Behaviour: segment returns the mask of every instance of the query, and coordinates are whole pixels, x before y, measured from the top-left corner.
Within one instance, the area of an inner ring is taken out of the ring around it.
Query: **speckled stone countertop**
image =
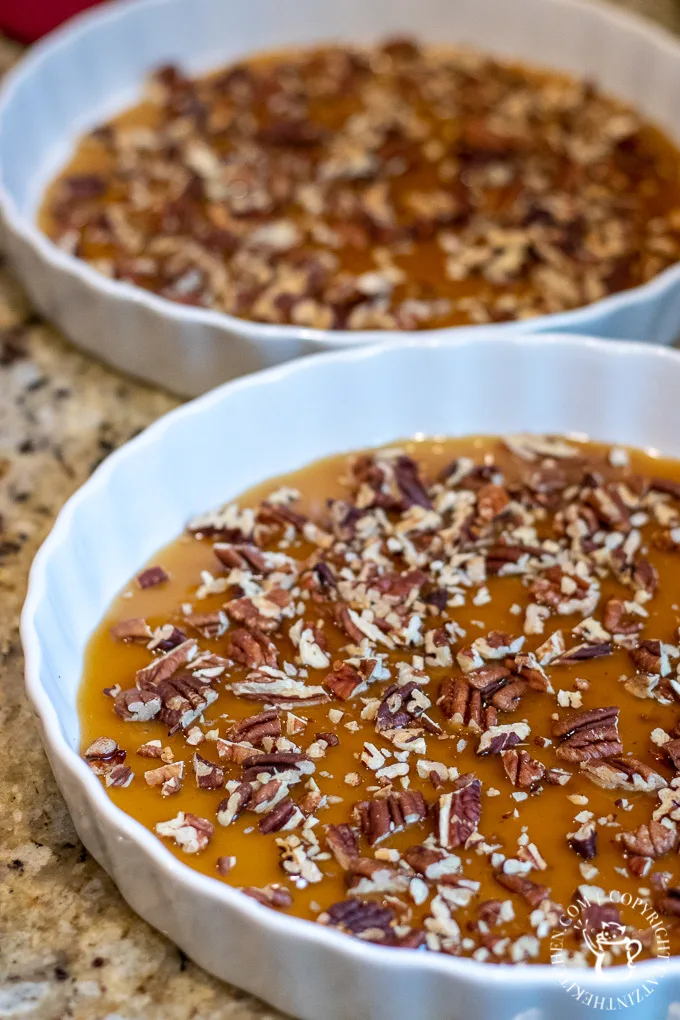
[[[31,559],[63,503],[104,457],[177,403],[173,397],[120,376],[76,351],[34,313],[6,267],[0,263],[0,1016],[52,1020],[271,1020],[282,1016],[254,999],[209,977],[170,943],[133,914],[106,875],[80,845],[42,749],[23,688],[23,660],[17,628]],[[628,0],[626,4],[680,32],[680,0]],[[0,38],[0,72],[18,56],[18,48]]]

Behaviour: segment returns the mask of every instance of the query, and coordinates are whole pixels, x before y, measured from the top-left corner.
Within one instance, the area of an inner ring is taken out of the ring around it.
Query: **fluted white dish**
[[[5,229],[6,248],[35,305],[80,346],[113,365],[182,394],[195,395],[227,379],[308,353],[379,341],[402,343],[412,334],[403,332],[331,331],[252,323],[220,312],[180,305],[127,283],[109,280],[86,263],[56,247],[36,226],[36,212],[45,186],[67,159],[81,133],[135,101],[150,69],[173,60],[195,73],[228,63],[255,51],[337,39],[362,42],[405,31],[436,44],[468,44],[492,53],[585,76],[634,106],[680,143],[680,45],[669,33],[603,3],[574,0],[346,0],[329,3],[311,0],[123,0],[86,12],[36,46],[6,78],[0,97],[0,217]],[[620,338],[642,337],[666,345],[680,336],[680,264],[646,284],[575,311],[492,327],[502,334],[556,330]],[[478,326],[419,333],[421,337],[480,332]]]
[[[321,926],[278,913],[179,862],[153,834],[114,805],[78,753],[79,727],[76,703],[86,643],[115,594],[157,550],[179,533],[190,516],[225,502],[253,484],[332,453],[374,445],[420,433],[442,435],[528,431],[587,434],[594,438],[650,448],[680,457],[680,352],[657,346],[554,335],[520,337],[480,333],[470,338],[409,339],[399,344],[359,348],[298,360],[227,384],[169,414],[110,457],[66,505],[34,562],[22,622],[27,687],[51,764],[82,841],[111,876],[130,905],[207,970],[258,995],[303,1020],[579,1020],[585,1008],[560,985],[558,971],[547,965],[492,966],[466,959],[368,945]],[[660,967],[658,962],[641,964],[631,972],[617,966],[600,975],[575,969],[573,979],[602,996],[624,995],[646,982],[660,980],[654,994],[625,1013],[636,1020],[677,1020],[680,1015],[680,957]]]

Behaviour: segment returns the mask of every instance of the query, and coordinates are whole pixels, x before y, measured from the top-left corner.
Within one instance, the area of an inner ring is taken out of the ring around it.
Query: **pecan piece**
[[[143,618],[131,618],[119,621],[110,628],[110,634],[115,640],[145,643],[151,639],[152,635],[151,629]]]
[[[585,761],[581,763],[581,768],[596,785],[606,789],[622,789],[631,792],[651,792],[663,789],[667,785],[665,779],[644,763],[629,757],[619,757],[615,756],[598,761]]]
[[[266,556],[256,546],[246,543],[233,543],[216,542],[212,547],[214,554],[223,565],[232,568],[250,571],[250,572],[264,575],[270,572],[274,568],[269,566]]]
[[[536,909],[549,895],[550,890],[546,887],[517,874],[509,874],[499,871],[494,873],[495,880],[505,888],[523,897],[532,909]]]
[[[283,616],[283,605],[279,604],[280,600],[274,597],[282,590],[274,590],[265,595],[260,595],[252,598],[244,597],[234,599],[224,604],[225,612],[237,623],[242,624],[245,628],[263,633],[273,632],[280,626]],[[287,599],[289,593],[282,593]]]
[[[569,845],[574,851],[579,856],[588,861],[597,855],[597,831],[594,821],[585,821],[575,832],[567,834],[567,840]]]
[[[469,683],[484,696],[487,697],[492,693],[500,688],[503,683],[511,674],[510,670],[499,664],[486,664],[486,665],[473,669],[466,673],[466,678]]]
[[[356,898],[351,898],[332,905],[319,919],[330,925],[341,928],[354,935],[376,932],[376,938],[386,938],[392,935],[391,923],[394,918],[394,911],[389,907],[367,900],[363,900]]]
[[[261,746],[264,739],[268,737],[275,738],[281,735],[281,724],[278,712],[274,710],[269,710],[247,717],[229,729],[227,735],[231,741],[238,742],[244,741],[256,746]]]
[[[502,752],[502,759],[505,772],[513,786],[526,789],[530,788],[540,781],[546,771],[544,765],[531,757],[525,749],[516,750],[511,749]]]
[[[261,819],[258,826],[260,833],[265,834],[295,827],[303,818],[302,813],[291,798],[287,797],[280,801],[267,813]]]
[[[248,782],[242,782],[229,796],[220,802],[217,809],[217,819],[220,825],[226,826],[232,823],[247,806],[253,793],[253,786]]]
[[[126,721],[145,722],[157,717],[162,707],[162,702],[158,692],[147,690],[141,690],[137,688],[121,691],[116,697],[114,703],[114,712]]]
[[[653,820],[648,824],[642,824],[633,832],[620,832],[620,840],[627,852],[634,855],[657,860],[672,850],[676,845],[678,838],[677,827],[673,824],[667,825],[662,822]]]
[[[662,643],[658,640],[644,640],[638,642],[637,647],[630,649],[628,653],[638,672],[649,674],[666,675],[670,669],[666,656],[662,656]]]
[[[353,667],[346,663],[336,661],[333,665],[333,672],[327,675],[324,679],[324,684],[330,689],[334,696],[342,700],[349,700],[353,694],[364,682],[364,677]]]
[[[169,576],[165,570],[160,566],[153,566],[142,571],[137,577],[137,582],[140,588],[145,589],[159,585],[169,580]]]
[[[227,655],[233,660],[253,669],[257,669],[264,665],[276,668],[278,660],[278,652],[275,644],[263,633],[255,629],[237,628],[230,633]]]
[[[179,812],[175,818],[165,822],[156,823],[155,830],[159,836],[173,839],[177,845],[187,853],[193,854],[205,849],[214,833],[214,825],[206,819],[197,816],[191,813]]]
[[[337,825],[328,825],[325,830],[326,840],[329,849],[343,870],[347,870],[350,866],[359,856],[359,845],[353,829],[347,823]]]
[[[560,740],[560,745],[556,749],[556,753],[559,758],[572,762],[586,762],[592,759],[604,758],[619,754],[623,749],[618,732],[618,722],[619,708],[613,707],[571,711],[553,724],[552,735]]]
[[[197,788],[202,789],[211,790],[218,789],[223,786],[225,777],[223,769],[217,765],[204,758],[196,752],[193,758],[193,766]]]
[[[525,722],[516,722],[510,724],[496,725],[491,727],[483,732],[476,751],[477,755],[491,755],[500,754],[528,738],[531,729]]]
[[[453,790],[441,795],[436,810],[436,831],[440,845],[446,849],[452,849],[465,843],[477,829],[481,816],[481,782],[474,774],[469,773],[460,777],[455,781]]]
[[[252,887],[242,887],[241,892],[263,905],[277,909],[284,909],[291,906],[293,900],[291,892],[285,887],[275,883],[260,888]]]
[[[137,685],[149,689],[152,685],[156,685],[169,678],[183,666],[187,665],[195,656],[198,649],[197,642],[192,639],[188,639],[154,660],[148,665],[137,671],[136,678]]]
[[[565,665],[592,659],[605,657],[612,654],[613,648],[611,642],[600,642],[595,644],[583,643],[575,646],[553,659],[551,665]]]
[[[358,803],[355,807],[355,812],[362,830],[371,845],[375,845],[387,836],[399,831],[425,818],[427,813],[427,806],[420,791],[405,791],[397,793],[392,793],[386,798],[378,798]]]
[[[412,680],[401,686],[394,684],[389,686],[384,693],[376,717],[376,729],[378,733],[410,726],[429,706],[429,702],[423,693],[421,686]]]
[[[211,688],[209,684],[192,674],[179,674],[156,684],[155,689],[162,702],[159,720],[167,726],[170,734],[187,727],[198,718],[206,708],[216,700],[217,692]]]
[[[443,714],[456,725],[467,726],[478,732],[489,728],[497,724],[497,713],[495,708],[490,706],[483,706],[481,693],[476,690],[462,677],[442,681],[437,702],[441,708]]]

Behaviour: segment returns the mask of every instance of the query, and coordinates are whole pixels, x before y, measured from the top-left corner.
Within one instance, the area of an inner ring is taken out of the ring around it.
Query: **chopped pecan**
[[[529,725],[521,721],[509,724],[497,725],[491,727],[483,732],[476,751],[477,755],[495,755],[512,748],[522,741],[526,740],[530,732]]]
[[[288,593],[276,588],[264,595],[237,598],[225,603],[224,608],[229,617],[249,630],[265,634],[277,630],[283,620],[283,610],[289,597]]]
[[[197,788],[202,789],[211,790],[218,789],[224,785],[224,769],[204,758],[197,753],[194,753],[193,760],[193,766]]]
[[[425,696],[420,686],[412,680],[401,686],[397,684],[390,685],[384,693],[376,717],[376,731],[381,732],[408,727],[429,707],[429,701]]]
[[[637,647],[630,649],[628,653],[638,671],[643,673],[665,675],[669,670],[666,656],[663,657],[666,661],[662,669],[662,653],[663,655],[662,643],[658,640],[644,640],[638,642]]]
[[[228,625],[227,619],[224,613],[220,611],[216,611],[211,613],[192,613],[184,617],[185,623],[197,630],[201,635],[207,639],[214,639],[221,636],[226,630]]]
[[[666,785],[665,779],[644,763],[629,757],[614,756],[598,761],[584,760],[581,764],[581,768],[596,785],[606,789],[622,789],[631,792],[651,792],[663,789]]]
[[[157,691],[147,690],[141,690],[137,688],[121,691],[116,697],[114,703],[114,712],[126,721],[145,722],[154,718],[160,713],[162,706],[162,701]]]
[[[340,629],[356,644],[360,644],[364,638],[364,634],[356,625],[351,618],[348,607],[336,602],[333,606],[333,614],[335,622]]]
[[[666,890],[665,894],[658,898],[655,905],[657,910],[664,915],[680,916],[680,889],[671,887]]]
[[[568,843],[575,853],[585,860],[589,860],[593,858],[597,855],[597,832],[595,824],[592,820],[584,822],[574,833],[568,833],[567,838]]]
[[[131,618],[119,621],[110,628],[110,633],[116,640],[145,643],[151,638],[152,634],[151,629],[143,618]]]
[[[379,798],[358,803],[354,808],[362,831],[371,845],[375,845],[387,836],[399,831],[408,826],[424,819],[427,813],[427,806],[420,791],[405,791],[389,794],[387,798]]]
[[[256,747],[261,746],[265,738],[275,738],[281,735],[281,724],[278,712],[274,709],[255,714],[244,719],[228,730],[227,735],[232,742],[247,742]]]
[[[619,709],[615,707],[571,711],[564,714],[552,727],[552,735],[560,740],[560,745],[556,749],[556,753],[559,758],[572,762],[586,762],[593,759],[604,758],[619,754],[623,749],[618,733],[618,721]]]
[[[511,500],[507,491],[503,486],[491,483],[488,483],[480,488],[477,493],[477,514],[478,520],[484,523],[489,523],[505,512],[508,507]]]
[[[478,732],[487,729],[497,724],[497,713],[495,707],[483,706],[481,693],[470,685],[464,677],[443,680],[439,690],[438,703],[441,707],[442,713],[456,725],[467,726]]]
[[[165,570],[160,566],[153,566],[142,571],[137,577],[137,582],[140,588],[145,589],[159,585],[169,580],[169,576]]]
[[[189,639],[174,647],[163,655],[155,659],[147,666],[137,671],[136,682],[138,686],[148,688],[152,685],[156,685],[170,677],[181,668],[189,663],[195,656],[197,652],[197,644],[195,640]]]
[[[677,826],[673,823],[667,824],[661,821],[652,820],[647,824],[641,824],[635,832],[620,832],[620,840],[627,853],[648,858],[657,859],[669,852],[676,846],[678,839]]]
[[[351,898],[331,905],[321,919],[325,919],[327,924],[341,928],[355,935],[375,932],[377,938],[384,939],[392,935],[391,923],[394,919],[394,911],[389,907],[378,904],[369,900],[363,900],[356,898]]]
[[[261,833],[265,834],[273,832],[280,831],[285,828],[291,828],[298,824],[303,818],[302,814],[297,806],[290,798],[287,797],[280,801],[266,814],[261,819],[258,826]]]
[[[497,882],[510,891],[516,893],[524,898],[532,909],[536,909],[549,895],[550,890],[545,886],[536,883],[524,877],[517,874],[508,874],[502,871],[498,871],[493,874]]]
[[[510,677],[511,673],[509,669],[499,664],[488,664],[466,672],[466,680],[485,697],[498,690],[505,680]]]
[[[217,812],[217,819],[220,825],[226,826],[232,823],[247,806],[253,793],[253,787],[251,783],[247,782],[241,782],[233,792],[218,805]]]
[[[606,630],[615,635],[629,635],[637,633],[643,628],[643,624],[639,619],[625,622],[625,618],[627,614],[625,604],[622,600],[613,597],[608,600],[606,604],[603,623]]]
[[[209,684],[191,673],[173,675],[170,679],[162,680],[155,685],[155,690],[163,703],[159,716],[160,721],[167,726],[170,734],[187,727],[217,698],[217,693]]]
[[[343,870],[347,870],[352,862],[359,857],[359,845],[353,829],[345,823],[337,825],[328,825],[325,831],[326,841],[329,849]]]
[[[583,643],[575,646],[567,650],[552,660],[551,665],[565,665],[592,659],[605,657],[612,654],[613,648],[611,642],[601,642],[593,644]]]
[[[251,668],[257,669],[264,665],[276,668],[278,660],[278,654],[276,646],[265,634],[255,629],[237,628],[230,633],[227,655],[233,660]]]
[[[334,696],[342,700],[349,700],[353,694],[364,682],[364,677],[353,667],[346,663],[336,661],[333,665],[333,672],[329,674],[325,677],[323,682],[330,689]]]
[[[106,774],[105,779],[105,785],[108,787],[124,788],[130,785],[134,776],[131,768],[122,764],[114,764]]]
[[[293,900],[291,892],[284,886],[274,883],[261,888],[251,887],[242,887],[241,892],[263,905],[278,909],[284,909],[292,905]]]
[[[541,780],[545,772],[544,765],[531,757],[526,750],[519,750],[511,749],[502,752],[502,759],[505,772],[513,785],[522,788],[530,788]]]
[[[520,679],[513,679],[497,691],[491,695],[491,704],[500,711],[507,712],[513,711],[517,708],[522,697],[528,689],[529,685],[527,681]]]
[[[474,774],[469,773],[460,777],[455,781],[453,790],[441,795],[436,810],[436,830],[439,844],[446,849],[451,849],[464,844],[477,829],[481,816],[481,782]]]
[[[246,700],[260,701],[285,707],[291,707],[299,705],[312,705],[329,700],[329,696],[323,687],[309,684],[270,667],[263,667],[247,674],[246,678],[232,683],[231,689],[235,695],[242,697]]]
[[[175,818],[165,822],[156,823],[155,830],[159,836],[173,839],[177,845],[187,853],[193,854],[205,849],[214,833],[214,826],[210,821],[187,812],[179,812]]]
[[[274,568],[268,564],[266,556],[254,545],[247,543],[235,543],[215,542],[212,547],[214,554],[223,565],[232,568],[246,570],[256,574],[266,575]]]

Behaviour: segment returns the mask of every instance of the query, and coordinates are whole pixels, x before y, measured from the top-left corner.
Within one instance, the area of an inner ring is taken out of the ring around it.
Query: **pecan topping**
[[[333,695],[341,700],[348,700],[360,686],[364,683],[364,679],[358,671],[353,667],[346,663],[338,662],[334,662],[333,667],[333,672],[329,674],[324,678],[324,682],[331,691]]]
[[[289,890],[283,886],[276,884],[271,884],[261,888],[249,887],[244,887],[241,891],[246,895],[256,900],[263,905],[278,909],[284,909],[292,905],[292,896]]]
[[[276,668],[278,660],[278,653],[275,645],[266,635],[255,629],[237,628],[230,633],[228,651],[229,657],[235,661],[256,670],[264,665]]]
[[[224,770],[220,767],[209,761],[197,753],[195,753],[193,759],[193,766],[196,782],[199,789],[212,790],[218,789],[222,787],[224,783]]]
[[[169,580],[169,576],[165,570],[160,566],[154,566],[146,569],[136,577],[140,588],[145,589],[159,585]]]
[[[232,823],[247,806],[253,793],[253,786],[248,782],[241,782],[229,796],[220,802],[217,809],[217,819],[220,825],[226,826]]]
[[[528,879],[517,874],[509,874],[502,872],[496,872],[494,876],[497,882],[510,891],[516,893],[524,898],[532,909],[536,909],[549,895],[549,889]]]
[[[148,642],[152,635],[151,629],[143,618],[132,618],[119,621],[110,628],[110,633],[116,640],[145,643]]]
[[[623,749],[618,733],[618,721],[619,709],[615,707],[566,712],[552,727],[552,733],[561,743],[556,749],[556,753],[559,758],[572,762],[586,762],[593,759],[604,758],[619,754]]]
[[[677,826],[673,823],[667,824],[653,820],[648,824],[641,824],[635,832],[624,832],[620,833],[620,839],[626,851],[631,854],[648,858],[657,859],[674,849],[678,840]]]
[[[601,761],[584,760],[580,767],[596,785],[606,789],[623,789],[632,792],[650,792],[661,789],[667,785],[665,779],[645,764],[635,759],[613,756]]]
[[[274,710],[269,710],[247,717],[231,728],[227,734],[230,740],[237,742],[245,741],[255,746],[261,746],[264,739],[268,737],[275,738],[281,735],[281,724],[278,712]]]
[[[531,758],[527,751],[511,749],[502,752],[503,766],[506,774],[513,785],[522,788],[530,788],[538,783],[543,778],[545,771],[543,764]]]
[[[376,938],[383,939],[391,935],[391,923],[394,918],[394,912],[391,908],[382,906],[371,901],[352,898],[332,905],[326,913],[327,923],[333,926],[341,928],[356,935],[371,932],[376,933]]]
[[[472,773],[462,776],[456,780],[452,791],[441,795],[437,807],[437,832],[439,843],[444,849],[452,849],[465,843],[477,829],[481,816],[481,782]]]
[[[114,702],[114,711],[126,721],[145,722],[156,717],[161,710],[162,702],[158,693],[150,690],[142,690],[134,688],[123,691],[117,695]]]
[[[473,688],[464,678],[456,678],[443,681],[440,687],[438,702],[444,715],[457,725],[469,727],[474,730],[479,731],[491,728],[497,724],[497,713],[495,707],[483,706],[481,693]]]
[[[299,809],[291,799],[286,797],[267,813],[262,818],[259,823],[259,831],[263,834],[279,831],[285,828],[292,828],[302,820],[302,814]]]
[[[593,858],[597,855],[597,831],[594,821],[585,821],[575,832],[567,834],[567,841],[574,852],[585,860],[589,860]]]
[[[358,803],[355,810],[362,831],[371,845],[375,845],[387,836],[421,820],[426,817],[427,809],[422,793],[414,791],[389,794],[387,798],[379,798]]]
[[[207,846],[214,833],[214,825],[206,819],[197,816],[191,813],[179,812],[175,818],[165,822],[156,823],[155,830],[159,836],[172,839],[185,853],[192,854],[204,850]]]
[[[479,755],[493,755],[500,754],[527,739],[531,729],[526,723],[519,722],[510,724],[495,725],[482,733],[476,752]]]
[[[326,840],[329,849],[343,870],[347,870],[352,862],[359,857],[359,847],[355,833],[349,825],[345,824],[338,825],[328,825],[325,830]]]

